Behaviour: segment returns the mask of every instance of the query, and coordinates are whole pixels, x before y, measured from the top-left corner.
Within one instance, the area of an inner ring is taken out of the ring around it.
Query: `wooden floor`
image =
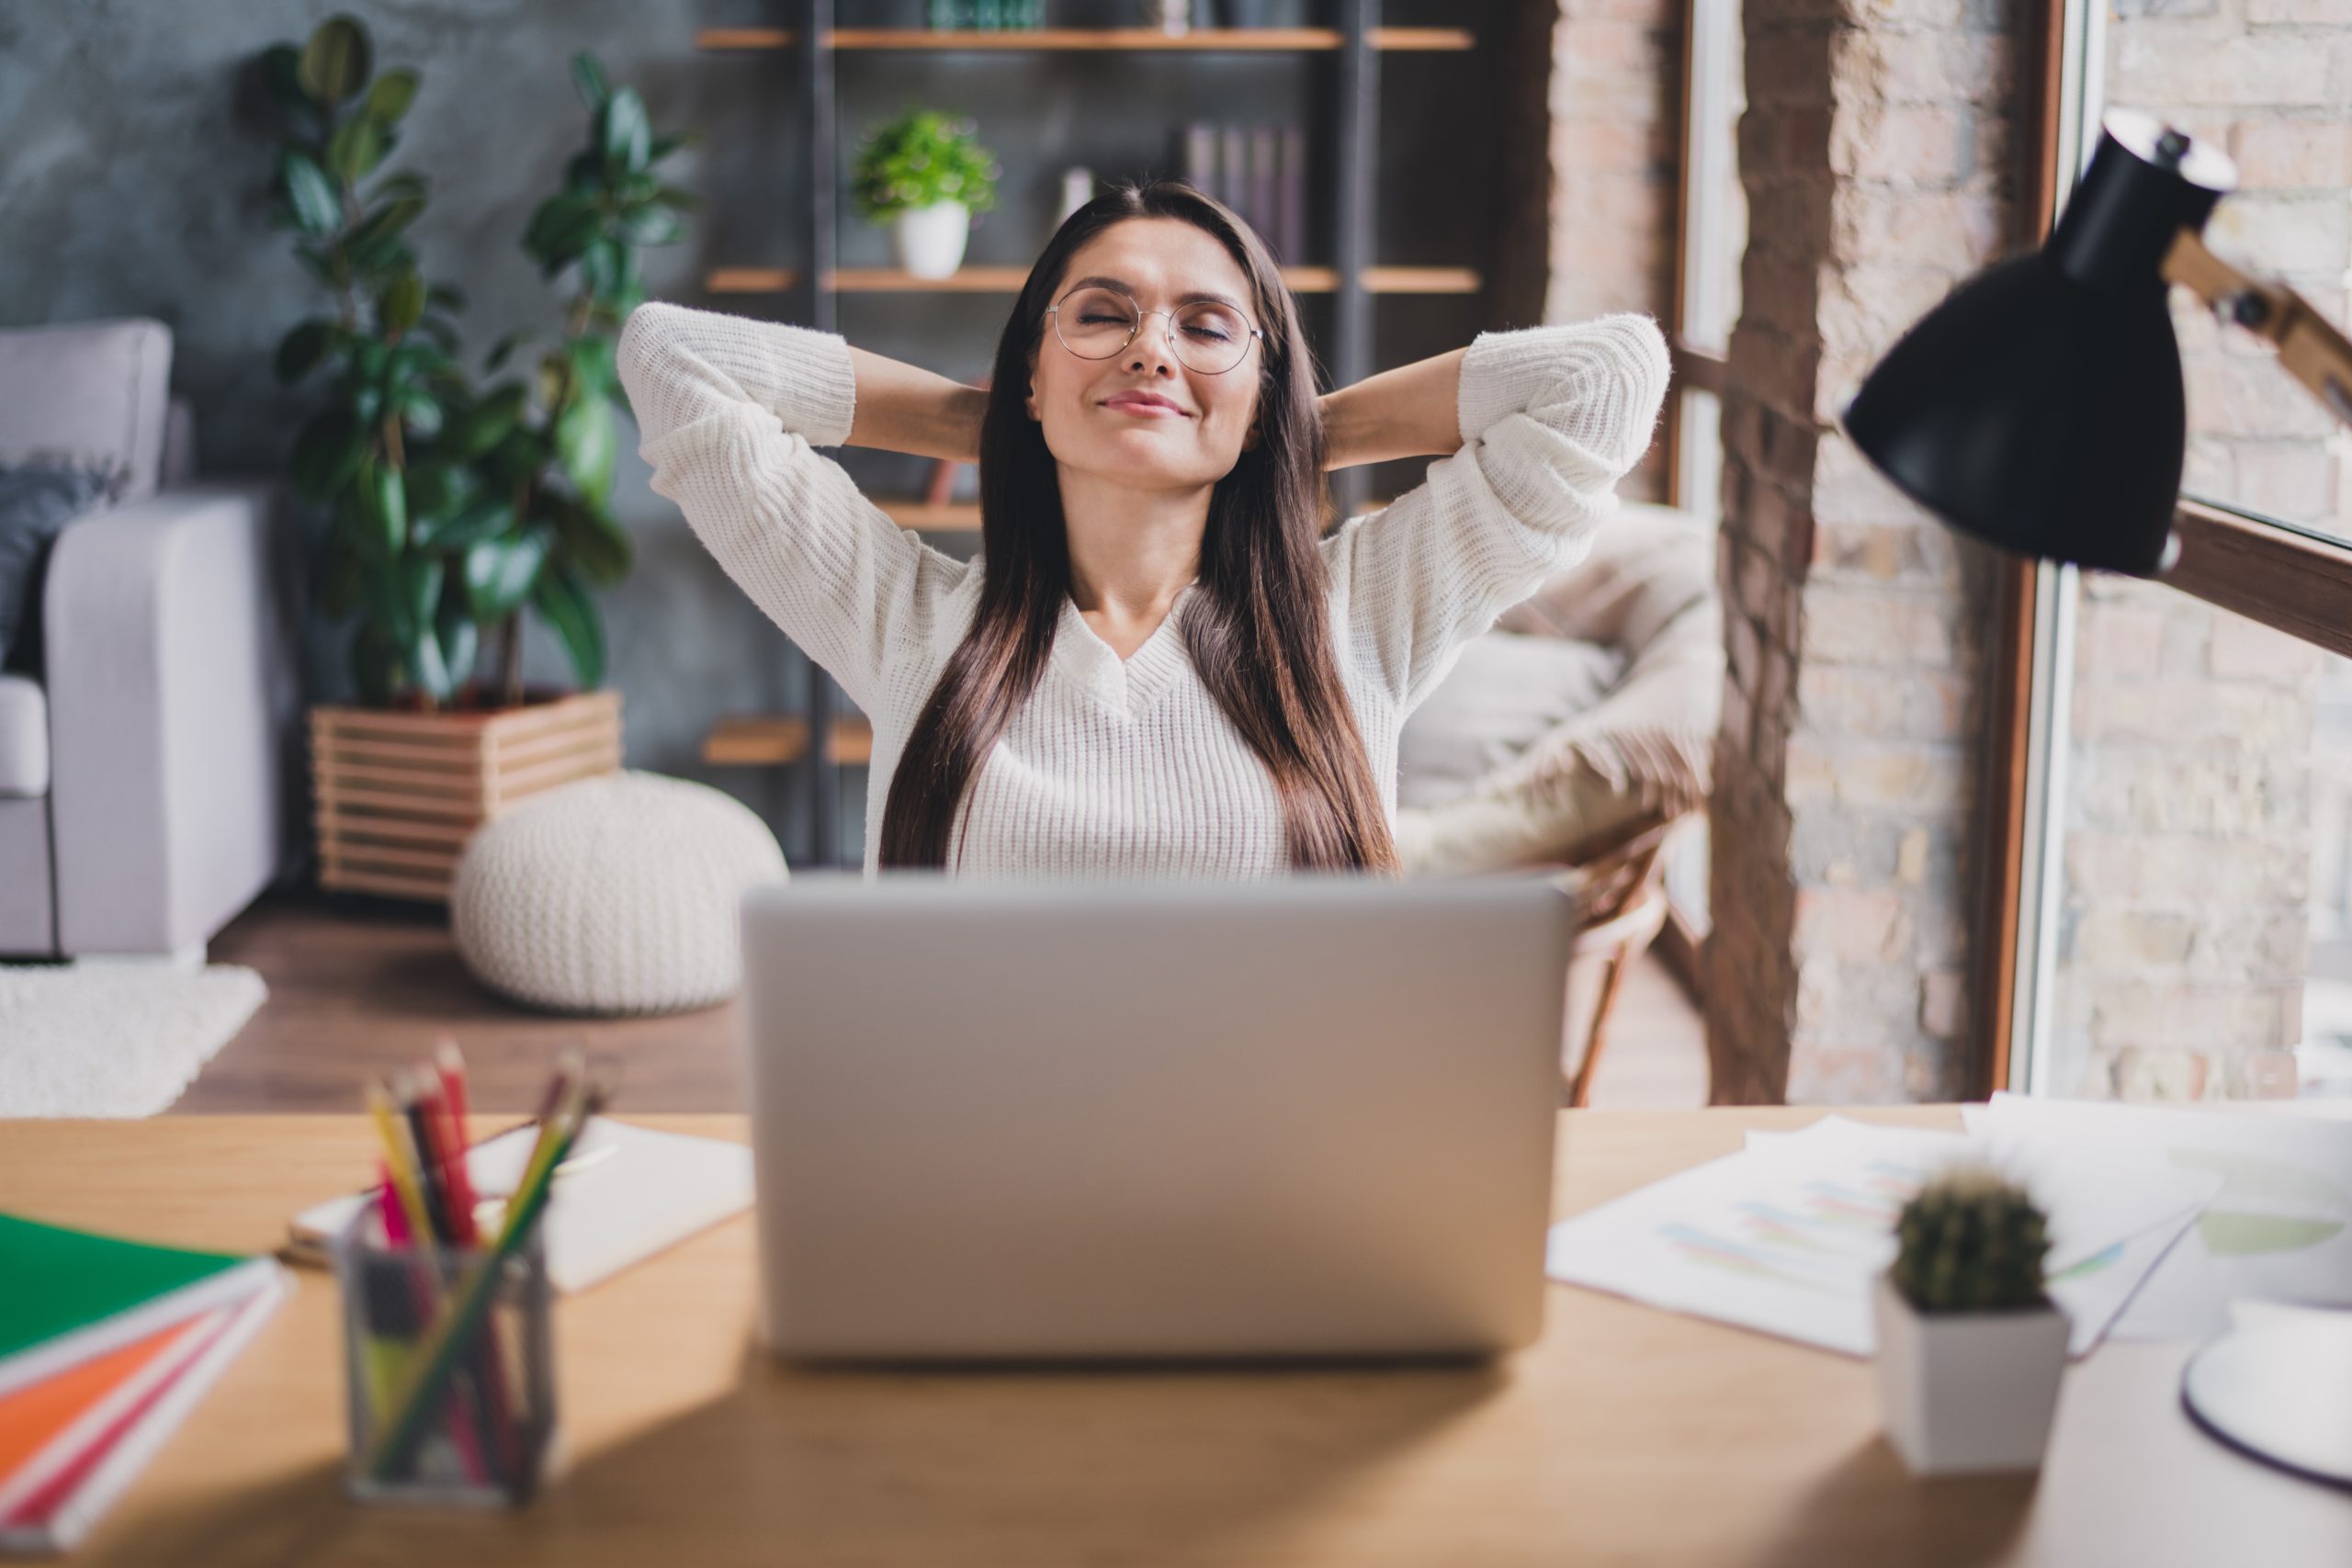
[[[442,1031],[457,1038],[469,1061],[477,1107],[491,1111],[529,1111],[560,1048],[576,1043],[618,1087],[615,1109],[645,1112],[743,1110],[734,1004],[657,1020],[591,1020],[545,1015],[498,999],[475,982],[457,956],[441,910],[385,903],[358,903],[307,893],[268,896],[222,931],[209,947],[209,962],[252,966],[271,988],[264,1007],[203,1072],[174,1109],[183,1112],[356,1111],[367,1078],[429,1054]],[[1593,1092],[1597,1106],[1670,1110],[1704,1104],[1706,1081],[1701,1019],[1683,991],[1654,957],[1629,974]]]

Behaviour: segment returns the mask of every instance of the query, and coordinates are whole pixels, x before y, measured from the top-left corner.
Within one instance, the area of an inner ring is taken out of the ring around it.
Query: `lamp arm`
[[[2183,285],[2222,317],[2274,343],[2279,363],[2342,422],[2352,426],[2352,343],[2305,299],[2287,286],[2251,277],[2214,254],[2193,229],[2183,228],[2171,246],[2161,269],[2165,281]]]

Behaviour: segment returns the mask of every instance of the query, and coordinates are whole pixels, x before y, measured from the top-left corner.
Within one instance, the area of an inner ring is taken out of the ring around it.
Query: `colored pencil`
[[[379,1429],[363,1461],[365,1470],[382,1480],[406,1458],[424,1427],[424,1420],[442,1383],[453,1373],[461,1347],[479,1331],[488,1311],[501,1269],[531,1233],[549,1198],[554,1172],[587,1120],[601,1107],[601,1095],[587,1083],[583,1073],[566,1072],[559,1077],[567,1080],[553,1112],[544,1121],[523,1181],[518,1185],[492,1249],[476,1255],[445,1303],[415,1356],[394,1403],[394,1414]]]

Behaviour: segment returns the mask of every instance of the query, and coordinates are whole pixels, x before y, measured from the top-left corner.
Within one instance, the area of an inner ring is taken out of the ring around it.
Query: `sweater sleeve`
[[[842,444],[852,427],[856,384],[845,339],[813,330],[650,301],[630,312],[617,348],[618,369],[641,434],[640,453],[653,467],[652,490],[679,504],[697,537],[729,575],[794,642],[834,676],[856,704],[872,713],[894,654],[912,651],[926,643],[936,605],[967,569],[904,531],[864,496],[850,475],[813,447]]]
[[[1462,363],[1456,412],[1464,446],[1430,465],[1425,481],[1376,513],[1351,520],[1322,547],[1336,587],[1344,592],[1355,659],[1409,713],[1448,671],[1462,643],[1489,628],[1501,612],[1530,596],[1549,574],[1582,557],[1600,524],[1618,508],[1614,486],[1647,449],[1664,398],[1670,367],[1663,335],[1650,317],[1623,312],[1582,322],[1480,333]]]

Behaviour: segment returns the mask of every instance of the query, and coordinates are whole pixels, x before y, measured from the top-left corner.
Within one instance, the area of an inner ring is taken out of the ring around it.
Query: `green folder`
[[[267,1259],[154,1246],[26,1220],[0,1213],[0,1394],[41,1380],[76,1363],[263,1287],[274,1265]]]

